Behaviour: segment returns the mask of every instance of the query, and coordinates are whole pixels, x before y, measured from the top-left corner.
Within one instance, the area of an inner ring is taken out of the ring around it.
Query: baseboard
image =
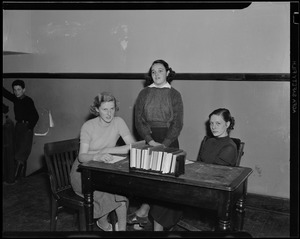
[[[259,195],[260,194],[247,193],[246,204],[246,209],[247,207],[252,208],[254,208],[271,211],[275,211],[281,213],[290,213],[290,200],[285,198],[275,197],[271,196]]]

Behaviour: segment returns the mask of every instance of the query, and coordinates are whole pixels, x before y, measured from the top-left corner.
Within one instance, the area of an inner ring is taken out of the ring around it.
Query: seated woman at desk
[[[198,161],[206,163],[224,165],[231,166],[235,166],[237,158],[237,147],[233,140],[229,137],[230,131],[234,129],[235,122],[234,117],[232,117],[229,110],[224,108],[220,108],[215,110],[209,115],[209,119],[210,129],[214,137],[212,137],[206,140],[198,157]]]
[[[127,154],[129,151],[131,143],[136,142],[124,120],[120,117],[115,116],[115,113],[118,109],[117,102],[114,96],[108,92],[104,92],[95,97],[94,102],[90,109],[91,113],[97,116],[97,117],[87,121],[82,125],[80,133],[80,146],[78,158],[74,162],[70,173],[72,187],[77,194],[83,197],[81,179],[81,173],[77,171],[78,165],[81,163],[93,160],[109,163],[113,158],[112,154]],[[105,231],[112,231],[112,225],[108,222],[107,217],[111,211],[115,210],[117,215],[118,221],[116,225],[116,230],[121,231],[125,231],[127,222],[127,213],[128,201],[126,197],[119,195],[98,191],[94,191],[94,218],[99,218],[96,223],[99,228]],[[120,136],[121,136],[126,145],[120,146],[116,146],[116,144]]]

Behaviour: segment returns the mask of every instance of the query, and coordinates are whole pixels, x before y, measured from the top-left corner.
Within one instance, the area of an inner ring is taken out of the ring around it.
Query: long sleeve
[[[30,117],[28,119],[29,123],[28,127],[29,129],[33,129],[37,123],[39,119],[39,116],[34,104],[33,100],[31,98],[28,105],[28,114],[26,114]]]
[[[163,144],[167,147],[176,139],[178,138],[181,131],[183,127],[183,102],[180,93],[173,88],[171,90],[171,94],[173,113],[173,119],[170,123],[170,127],[169,128],[165,139],[163,142]]]
[[[9,100],[13,102],[15,102],[16,98],[17,99],[14,94],[13,94],[7,90],[7,89],[3,87],[3,97],[4,97]]]
[[[140,136],[147,142],[151,141],[152,139],[151,134],[151,130],[150,126],[145,119],[143,112],[144,112],[144,108],[145,102],[147,95],[147,90],[145,87],[139,94],[136,101],[135,110],[135,126]]]
[[[223,147],[217,156],[215,162],[215,164],[230,166],[235,166],[235,162],[237,157],[236,147],[235,149],[232,145],[228,145],[224,147]]]

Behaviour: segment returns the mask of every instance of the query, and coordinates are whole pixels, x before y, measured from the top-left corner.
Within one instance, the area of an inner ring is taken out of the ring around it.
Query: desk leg
[[[227,194],[222,195],[223,199],[223,203],[220,203],[218,210],[218,218],[219,218],[218,222],[218,226],[217,230],[220,231],[227,231],[231,230],[231,216],[232,202],[230,193],[225,193]]]
[[[243,184],[243,193],[241,197],[237,202],[236,206],[237,218],[237,230],[242,232],[243,228],[245,213],[245,203],[247,192],[247,180],[245,180]]]
[[[93,231],[93,191],[91,183],[91,174],[90,170],[84,169],[82,171],[82,189],[84,196],[85,200],[85,204],[86,222],[86,230],[89,231]]]

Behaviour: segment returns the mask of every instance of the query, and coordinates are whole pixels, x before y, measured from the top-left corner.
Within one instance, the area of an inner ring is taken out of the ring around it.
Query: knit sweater
[[[138,132],[141,137],[147,142],[152,141],[151,132],[151,127],[168,127],[168,131],[166,137],[162,143],[167,147],[175,140],[177,139],[183,127],[183,104],[182,100],[181,95],[177,90],[172,87],[168,88],[145,87],[139,94],[136,102],[135,109],[135,125]]]

